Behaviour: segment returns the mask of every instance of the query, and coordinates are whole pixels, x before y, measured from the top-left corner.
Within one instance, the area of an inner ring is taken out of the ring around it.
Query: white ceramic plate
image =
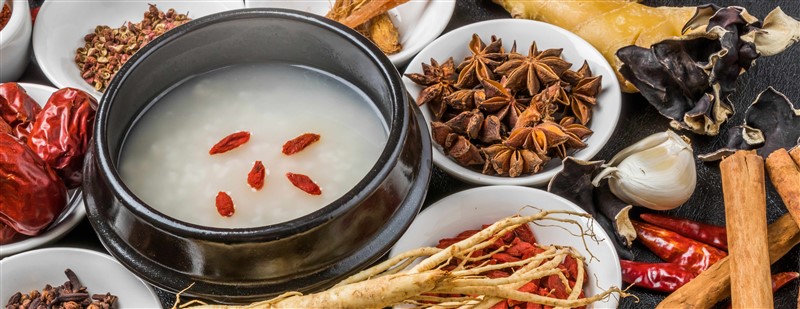
[[[415,219],[405,233],[390,251],[390,256],[394,256],[406,251],[421,247],[434,247],[441,238],[455,237],[460,232],[471,229],[480,229],[483,224],[490,224],[504,218],[518,214],[523,215],[533,215],[540,211],[526,206],[532,206],[544,210],[564,210],[585,213],[580,207],[558,196],[538,189],[516,186],[488,186],[466,190],[443,198],[422,211]],[[581,239],[566,232],[564,228],[576,235],[581,234],[576,226],[554,221],[541,221],[549,226],[530,225],[538,242],[544,245],[552,244],[573,247],[582,255],[587,258],[587,269],[590,280],[586,284],[585,292],[587,296],[599,294],[602,290],[615,286],[621,287],[621,270],[618,256],[606,233],[596,222],[587,219],[564,215],[558,217],[577,219],[585,229],[590,228],[590,224],[598,239],[606,241],[597,242],[587,239],[586,243],[588,248],[597,259],[588,260],[589,255]],[[618,300],[615,296],[594,304],[594,308],[617,308]]]
[[[398,29],[400,36],[400,42],[403,47],[400,52],[387,56],[396,66],[401,66],[443,32],[452,15],[455,7],[455,0],[412,0],[389,11],[389,15]],[[267,0],[245,0],[245,7],[273,7],[299,10],[324,16],[330,9],[335,0],[297,0],[293,1]]]
[[[69,201],[66,209],[46,231],[39,235],[32,237],[27,237],[18,241],[0,246],[0,258],[36,248],[41,246],[55,242],[64,236],[77,226],[85,216],[85,210],[80,190],[69,190],[68,195]],[[56,89],[52,87],[42,85],[25,83],[19,83],[36,102],[43,106]]]
[[[87,287],[90,294],[97,294],[109,292],[118,297],[115,308],[161,308],[161,304],[152,288],[130,272],[109,255],[90,250],[74,248],[48,248],[27,252],[0,260],[0,300],[4,305],[12,295],[17,292],[27,293],[35,289],[40,291],[47,284],[58,286],[69,280],[63,272],[68,268],[74,272],[81,284]]]
[[[76,49],[84,46],[84,36],[93,32],[97,25],[107,25],[111,27],[120,27],[125,21],[136,22],[141,21],[144,13],[149,9],[148,3],[157,5],[160,10],[165,11],[173,7],[179,14],[188,12],[188,16],[193,19],[222,11],[243,8],[242,0],[208,1],[187,1],[117,0],[92,1],[55,0],[48,0],[40,8],[33,31],[33,48],[36,60],[47,78],[59,88],[72,87],[86,91],[99,99],[102,94],[89,85],[81,78],[79,69],[74,61]]]
[[[604,146],[614,132],[621,109],[621,93],[614,71],[601,54],[586,41],[566,30],[549,24],[530,20],[516,19],[502,19],[474,23],[449,32],[435,40],[411,60],[405,73],[422,73],[421,64],[430,62],[431,58],[443,63],[448,57],[453,57],[457,65],[470,53],[467,46],[474,32],[485,42],[489,42],[491,36],[495,35],[503,40],[504,47],[509,50],[515,40],[519,52],[526,54],[531,43],[536,40],[539,50],[554,48],[563,48],[563,58],[573,64],[573,69],[577,70],[586,59],[594,75],[602,75],[602,90],[598,98],[598,103],[593,112],[589,127],[594,132],[586,141],[587,147],[574,153],[575,158],[589,160]],[[436,165],[453,176],[462,180],[477,184],[504,185],[544,185],[562,168],[559,161],[556,157],[540,172],[533,175],[513,178],[509,177],[489,176],[461,166],[443,153],[439,145],[435,145],[433,160]],[[416,99],[423,88],[404,76],[404,83],[412,98]],[[422,111],[430,132],[430,122],[433,118],[428,107],[422,106]]]

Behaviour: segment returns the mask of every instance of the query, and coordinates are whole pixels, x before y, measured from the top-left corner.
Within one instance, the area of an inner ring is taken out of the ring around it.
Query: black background
[[[696,154],[709,152],[722,146],[725,130],[729,127],[741,123],[745,109],[759,93],[771,85],[793,101],[800,100],[800,47],[796,46],[780,55],[758,59],[756,65],[738,79],[738,91],[731,96],[737,113],[722,127],[720,137],[707,137],[681,132],[691,137]],[[649,135],[669,128],[668,120],[662,116],[639,95],[624,95],[622,115],[612,138],[594,159],[609,159],[621,149]],[[684,206],[666,213],[703,222],[724,225],[725,218],[720,175],[717,163],[705,163],[697,162],[698,186],[692,197]],[[511,17],[502,8],[487,0],[457,0],[456,9],[445,32],[465,25],[484,20]],[[762,19],[772,9],[779,5],[789,16],[800,17],[800,0],[766,1],[746,1],[712,1],[721,6],[736,5],[746,7],[750,13]],[[474,186],[455,179],[435,167],[425,205],[429,205],[445,196]],[[79,226],[54,246],[68,246],[104,250],[88,222],[84,220]],[[653,308],[667,295],[635,288],[630,291],[639,298],[638,304],[631,298],[622,300],[619,308]],[[775,293],[775,308],[796,308],[799,282],[795,281]],[[767,183],[767,207],[768,221],[772,222],[787,211],[773,187]],[[795,248],[771,267],[773,272],[800,271],[798,266],[800,249]],[[20,81],[49,84],[33,61]],[[636,261],[656,262],[661,261],[637,242],[633,248]],[[642,1],[649,5],[676,6],[705,4],[709,1],[686,1],[668,0],[664,1]],[[162,291],[158,291],[164,305],[169,308],[174,301],[174,295]],[[41,4],[41,0],[33,0],[32,7]],[[400,73],[406,68],[400,67]]]

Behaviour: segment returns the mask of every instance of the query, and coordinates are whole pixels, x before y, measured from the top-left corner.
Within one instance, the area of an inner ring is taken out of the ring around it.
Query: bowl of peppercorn
[[[16,81],[23,73],[29,62],[31,50],[31,37],[32,27],[31,18],[28,1],[18,0],[11,1],[0,1],[1,8],[0,9],[0,69],[0,83],[5,82]]]
[[[589,161],[605,144],[615,129],[621,109],[621,93],[614,71],[600,53],[587,42],[567,30],[543,22],[515,19],[503,19],[474,23],[452,31],[438,38],[419,53],[410,63],[404,77],[405,85],[422,109],[434,143],[433,163],[455,177],[474,184],[539,186],[547,183],[561,168],[561,160],[567,156]]]
[[[400,75],[385,54],[357,32],[324,17],[298,11],[270,8],[252,8],[214,14],[191,21],[153,40],[128,60],[108,85],[99,105],[94,143],[86,161],[83,185],[87,217],[107,250],[133,273],[162,290],[223,302],[248,302],[292,291],[310,292],[322,290],[375,262],[390,249],[420,210],[432,171],[431,146],[421,113],[408,96]],[[352,141],[372,134],[382,135],[376,143]],[[307,204],[314,204],[304,212],[298,209]],[[363,129],[367,122],[378,126]],[[367,150],[375,156],[364,157]]]

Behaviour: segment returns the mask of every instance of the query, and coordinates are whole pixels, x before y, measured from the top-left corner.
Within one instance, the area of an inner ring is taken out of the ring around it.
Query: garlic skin
[[[656,210],[667,210],[677,208],[690,198],[696,187],[696,171],[693,150],[687,138],[678,135],[669,129],[668,131],[654,134],[622,150],[607,163],[604,168],[593,180],[593,185],[598,186],[602,179],[608,179],[610,189],[613,194],[623,201],[632,205],[641,206]]]

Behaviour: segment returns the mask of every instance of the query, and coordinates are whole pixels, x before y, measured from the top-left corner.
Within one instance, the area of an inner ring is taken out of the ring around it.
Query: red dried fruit
[[[222,216],[227,217],[231,217],[235,211],[234,204],[231,197],[226,193],[220,191],[216,197],[216,206],[218,213]]]
[[[320,135],[312,133],[305,133],[293,139],[288,141],[283,145],[282,152],[286,155],[291,155],[301,151],[311,144],[320,140]]]
[[[89,93],[73,88],[63,88],[52,94],[32,125],[27,145],[53,169],[62,179],[67,188],[74,188],[81,185],[84,157],[89,148],[89,143],[93,135],[93,125],[95,117],[97,102]]]
[[[10,82],[0,84],[0,119],[5,121],[11,128],[13,132],[12,135],[26,143],[32,125],[36,117],[42,109],[27,93],[24,89],[14,82]]]
[[[226,152],[236,148],[248,142],[250,138],[250,133],[246,131],[240,131],[227,136],[222,139],[217,143],[209,150],[209,154],[212,155]]]
[[[298,188],[309,194],[314,195],[321,195],[321,190],[319,186],[315,183],[307,176],[302,174],[298,174],[287,172],[286,176],[293,185]]]
[[[247,182],[253,189],[258,190],[262,189],[264,185],[266,173],[265,175],[265,167],[261,161],[255,161],[254,165],[248,175]]]

